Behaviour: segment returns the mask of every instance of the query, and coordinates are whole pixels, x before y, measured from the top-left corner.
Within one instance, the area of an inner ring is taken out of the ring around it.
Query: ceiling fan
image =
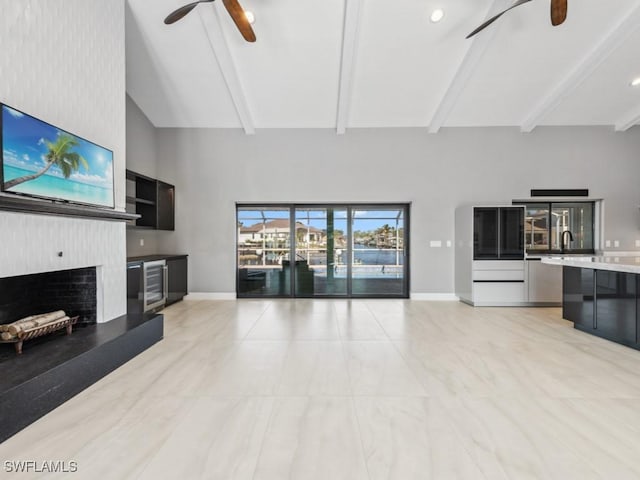
[[[551,22],[553,26],[557,26],[561,24],[565,21],[567,14],[567,0],[551,0]],[[467,39],[478,33],[491,24],[507,12],[512,9],[531,1],[532,0],[517,0],[513,5],[486,21],[467,36]]]
[[[243,8],[240,5],[237,0],[222,0],[224,5],[244,39],[248,42],[256,42],[256,37]],[[164,23],[168,25],[176,22],[181,19],[194,9],[199,3],[210,3],[215,0],[200,0],[188,4],[181,7],[171,13],[165,18]]]

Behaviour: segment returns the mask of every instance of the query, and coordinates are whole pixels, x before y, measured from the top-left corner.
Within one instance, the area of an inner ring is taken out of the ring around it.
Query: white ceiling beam
[[[224,35],[220,19],[214,4],[211,8],[198,8],[197,10],[215,58],[218,64],[242,126],[246,134],[250,135],[255,133],[255,128],[246,99],[246,95],[243,88],[236,68],[226,39]]]
[[[615,131],[619,132],[623,132],[629,129],[633,126],[640,123],[640,104],[636,108],[630,111],[624,116],[615,123]]]
[[[599,42],[584,55],[573,67],[568,74],[557,83],[535,106],[525,118],[521,126],[521,131],[528,134],[537,126],[543,118],[557,107],[565,97],[573,91],[596,70],[598,66],[616,50],[621,44],[640,24],[640,5],[636,4],[625,14],[621,16],[621,20],[601,38]]]
[[[345,14],[343,30],[343,36],[337,111],[337,120],[336,122],[337,134],[341,135],[345,133],[349,115],[352,93],[352,88],[356,54],[357,50],[362,8],[362,0],[346,0]]]
[[[471,43],[467,51],[450,82],[446,91],[440,100],[437,108],[429,124],[428,133],[437,133],[443,126],[451,112],[457,103],[468,82],[489,45],[493,39],[498,29],[495,24],[476,35],[467,41]],[[494,0],[488,11],[485,19],[487,20],[506,8],[511,2],[507,0]]]

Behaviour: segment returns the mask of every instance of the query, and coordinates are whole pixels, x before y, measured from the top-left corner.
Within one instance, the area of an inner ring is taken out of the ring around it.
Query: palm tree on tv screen
[[[77,153],[71,150],[79,144],[73,136],[65,134],[60,134],[57,138],[55,142],[43,141],[48,149],[45,166],[38,172],[13,179],[5,182],[5,189],[9,189],[19,184],[36,179],[43,175],[54,165],[58,166],[65,178],[69,178],[71,174],[78,171],[82,165],[86,171],[89,169],[88,163],[84,157]]]

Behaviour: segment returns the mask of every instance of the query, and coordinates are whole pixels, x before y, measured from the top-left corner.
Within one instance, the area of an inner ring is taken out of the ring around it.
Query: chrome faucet
[[[562,232],[561,237],[561,253],[564,253],[566,248],[569,244],[565,242],[566,236],[567,233],[569,236],[569,241],[572,242],[574,240],[572,232],[568,230],[566,230]]]

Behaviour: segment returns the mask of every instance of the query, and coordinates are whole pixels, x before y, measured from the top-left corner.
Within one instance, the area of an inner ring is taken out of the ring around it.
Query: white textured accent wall
[[[2,232],[2,252],[0,252],[0,277],[4,277],[95,266],[102,267],[97,271],[98,286],[102,285],[102,298],[98,298],[98,321],[105,321],[124,314],[122,302],[126,299],[125,265],[126,245],[124,241],[125,227],[124,222],[118,222],[14,213],[1,213],[0,218],[0,232]],[[99,310],[102,301],[102,311]]]
[[[110,149],[114,152],[116,209],[125,210],[125,71],[124,0],[0,0],[0,43],[2,50],[0,57],[0,101]],[[109,320],[126,312],[126,241],[124,224],[116,222],[0,212],[0,277],[96,265],[101,267],[103,289],[101,321]],[[57,257],[57,251],[63,251],[63,257]]]

